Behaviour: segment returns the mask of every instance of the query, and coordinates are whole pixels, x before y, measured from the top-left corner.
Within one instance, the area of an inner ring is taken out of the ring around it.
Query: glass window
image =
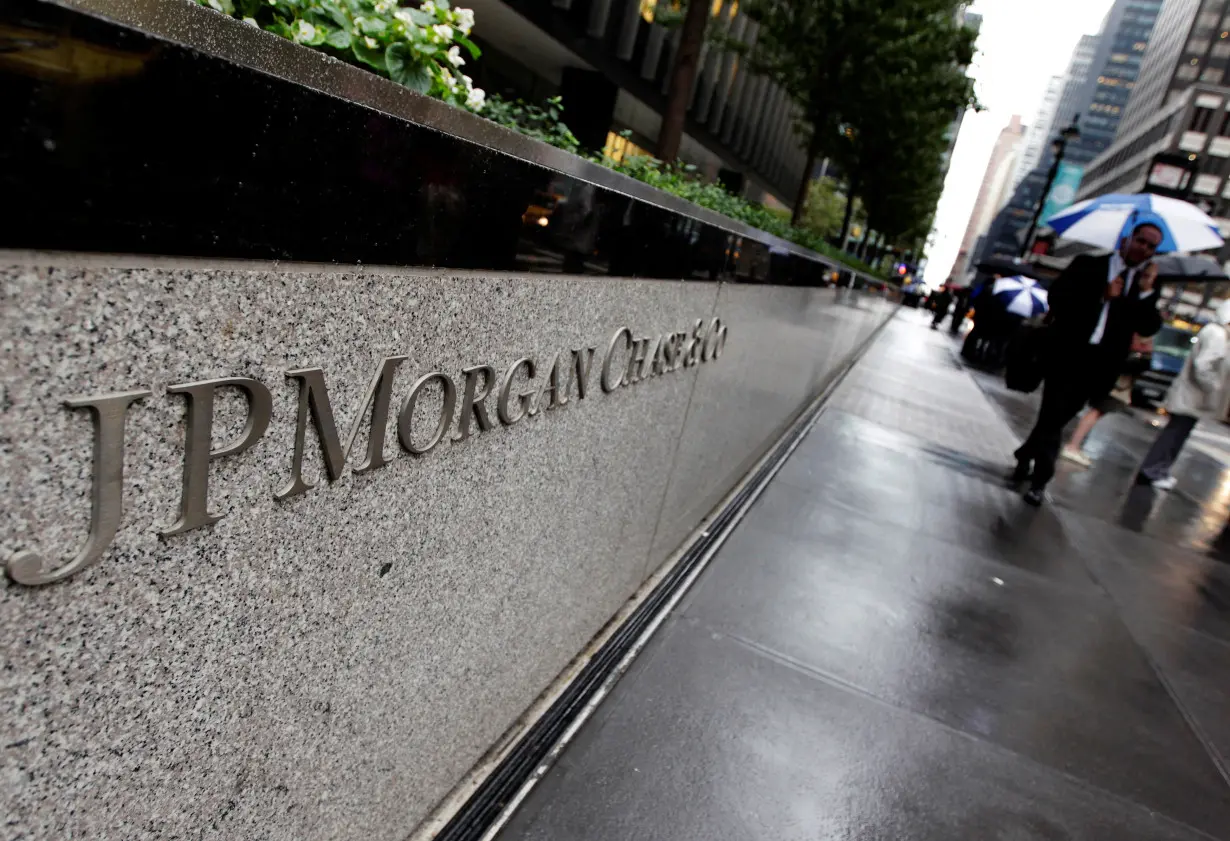
[[[1220,68],[1209,67],[1204,70],[1200,77],[1201,82],[1217,84],[1223,80],[1224,71]]]
[[[1191,121],[1189,125],[1189,130],[1197,132],[1206,132],[1213,114],[1213,109],[1198,107],[1193,109]]]
[[[1194,65],[1184,64],[1177,69],[1175,75],[1178,80],[1185,81],[1194,81],[1198,75],[1198,67]]]
[[[1201,55],[1208,51],[1210,44],[1210,38],[1193,37],[1187,44],[1187,52],[1192,54]]]
[[[1230,57],[1230,40],[1220,40],[1212,46],[1211,56],[1215,58],[1225,58]]]

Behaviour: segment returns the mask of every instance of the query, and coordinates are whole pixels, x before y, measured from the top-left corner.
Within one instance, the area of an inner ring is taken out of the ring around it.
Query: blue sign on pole
[[[1084,166],[1064,161],[1059,164],[1055,179],[1044,203],[1040,219],[1043,224],[1052,216],[1062,211],[1074,203],[1084,172]]]

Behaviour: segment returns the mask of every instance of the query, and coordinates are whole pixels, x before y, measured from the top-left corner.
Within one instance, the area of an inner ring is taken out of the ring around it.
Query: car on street
[[[1131,395],[1132,405],[1144,408],[1154,408],[1164,402],[1170,385],[1180,373],[1196,339],[1196,331],[1180,326],[1167,324],[1153,338],[1151,353],[1140,361],[1142,370],[1135,379]]]

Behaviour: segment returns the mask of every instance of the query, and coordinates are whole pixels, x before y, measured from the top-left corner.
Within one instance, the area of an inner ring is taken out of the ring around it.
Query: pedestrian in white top
[[[1215,319],[1199,331],[1194,347],[1181,372],[1170,387],[1165,405],[1171,419],[1152,445],[1139,471],[1138,482],[1160,490],[1171,490],[1177,481],[1170,474],[1170,470],[1197,422],[1202,419],[1216,419],[1222,407],[1226,380],[1230,367],[1225,362],[1228,350],[1228,331],[1226,325],[1230,324],[1230,300],[1219,305]]]

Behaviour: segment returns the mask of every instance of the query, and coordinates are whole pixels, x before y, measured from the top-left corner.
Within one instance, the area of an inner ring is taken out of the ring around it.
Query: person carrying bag
[[[1201,419],[1216,420],[1221,413],[1228,370],[1226,359],[1230,343],[1226,325],[1230,323],[1230,300],[1219,305],[1215,320],[1204,326],[1197,335],[1195,345],[1181,372],[1170,387],[1164,407],[1170,416],[1168,424],[1158,435],[1146,456],[1138,473],[1137,482],[1164,491],[1172,489],[1177,483],[1170,470],[1195,426]]]

